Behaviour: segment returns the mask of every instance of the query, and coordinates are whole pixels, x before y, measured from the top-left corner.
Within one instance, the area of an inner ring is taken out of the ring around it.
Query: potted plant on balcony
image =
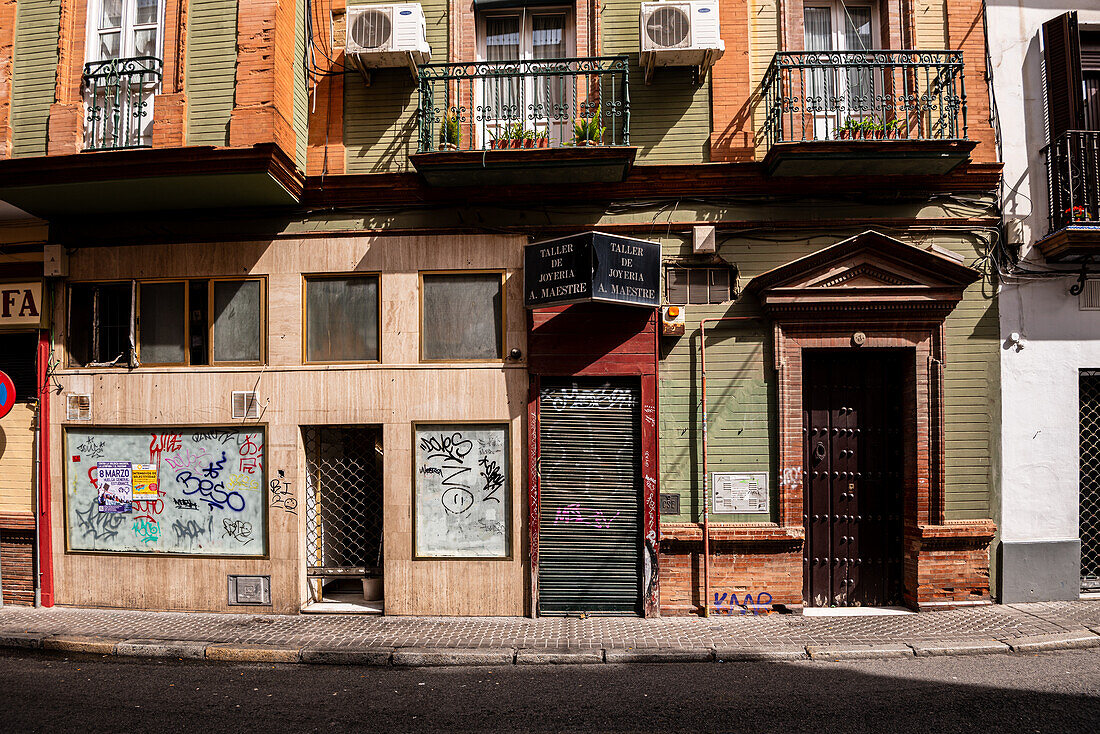
[[[536,132],[531,129],[523,129],[523,148],[534,148],[536,144]]]
[[[548,130],[544,128],[545,129],[538,130],[534,132],[534,143],[536,148],[549,148],[549,134]]]
[[[445,113],[440,130],[440,148],[446,150],[459,150],[460,131],[459,120],[457,113]]]
[[[884,137],[888,139],[896,139],[900,137],[901,129],[901,121],[896,118],[893,118],[883,123],[883,127]]]
[[[838,130],[838,137],[843,140],[854,139],[858,139],[862,138],[862,133],[861,120],[856,118],[848,117],[844,123]]]
[[[1077,206],[1073,206],[1065,210],[1065,215],[1070,222],[1078,222],[1087,220],[1087,215],[1085,207],[1079,205]]]
[[[580,146],[596,146],[602,144],[605,128],[601,124],[601,109],[598,105],[592,117],[580,117],[575,120],[574,126],[573,144]]]

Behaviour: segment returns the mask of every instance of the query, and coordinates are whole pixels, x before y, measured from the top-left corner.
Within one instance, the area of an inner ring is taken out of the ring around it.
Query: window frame
[[[881,16],[879,3],[874,0],[857,0],[853,1],[839,0],[805,0],[802,5],[802,20],[804,26],[805,20],[805,9],[810,8],[827,8],[830,12],[832,51],[852,51],[856,52],[876,50],[882,47],[881,30]],[[854,49],[840,48],[841,42],[845,36],[845,9],[850,6],[866,7],[870,9],[870,20],[872,35],[872,49]],[[827,50],[819,53],[828,53]]]
[[[133,44],[133,35],[136,30],[146,30],[154,26],[156,30],[156,42],[155,57],[162,60],[164,56],[164,44],[166,8],[167,4],[166,0],[157,0],[157,18],[155,24],[136,24],[137,0],[122,0],[122,17],[118,32],[120,36],[118,59],[137,58]],[[99,52],[99,43],[100,35],[99,20],[102,13],[103,0],[90,0],[87,4],[85,58],[87,62],[97,62],[110,60],[101,56]]]
[[[268,340],[267,275],[250,276],[228,276],[189,278],[170,277],[156,278],[131,278],[72,280],[66,281],[65,298],[66,318],[65,341],[66,363],[68,369],[96,369],[125,368],[129,370],[147,367],[182,367],[201,368],[231,366],[263,366],[268,364],[267,344]],[[70,346],[73,332],[72,317],[72,290],[74,286],[95,286],[125,284],[131,284],[133,291],[130,319],[133,341],[131,360],[112,364],[92,362],[82,365],[74,361]],[[213,313],[214,283],[218,281],[254,281],[260,282],[260,310],[259,317],[260,359],[256,361],[214,361],[213,327]],[[141,361],[140,310],[141,286],[147,283],[183,283],[185,310],[184,363],[145,363]],[[194,281],[207,283],[206,339],[207,364],[191,364],[191,285]]]
[[[134,325],[136,362],[140,366],[148,366],[152,367],[165,366],[190,366],[190,285],[191,279],[169,278],[159,279],[135,280],[136,286]],[[183,284],[183,304],[184,334],[183,348],[184,362],[143,362],[141,355],[142,344],[141,329],[141,313],[142,287],[147,284],[171,284],[178,283]]]
[[[268,361],[267,354],[267,297],[266,276],[220,276],[196,280],[206,280],[208,284],[207,303],[207,334],[209,354],[208,358],[209,366],[247,366],[266,365]],[[259,295],[259,359],[255,361],[250,360],[240,361],[236,360],[220,361],[215,359],[215,349],[214,334],[215,318],[214,313],[215,291],[214,284],[218,282],[243,282],[246,281],[258,281],[260,290]]]
[[[383,280],[381,271],[352,271],[348,272],[336,272],[302,273],[301,323],[301,361],[303,365],[318,365],[381,364],[383,355],[382,348],[382,318],[381,313],[383,298]],[[377,280],[376,315],[376,329],[378,344],[378,358],[374,360],[345,360],[325,361],[308,359],[308,308],[307,292],[309,281],[346,279],[351,278],[372,278]]]
[[[420,363],[435,364],[462,363],[502,364],[506,361],[508,349],[507,344],[507,281],[508,273],[507,269],[488,268],[486,269],[458,269],[424,270],[418,271],[418,359]],[[499,274],[501,281],[501,315],[500,322],[501,356],[497,358],[460,358],[430,359],[425,357],[424,340],[425,329],[424,324],[424,277],[438,275],[476,275],[478,274]]]
[[[535,15],[562,15],[564,32],[563,39],[567,50],[571,49],[564,58],[571,58],[577,55],[576,30],[576,15],[574,6],[563,4],[529,9],[525,7],[480,11],[476,12],[475,39],[477,62],[487,62],[486,29],[486,19],[490,17],[502,17],[513,16],[518,18],[520,22],[519,62],[526,61],[531,62],[540,61],[533,57],[533,19]]]
[[[663,303],[667,305],[675,305],[683,307],[694,306],[722,305],[736,300],[735,284],[736,272],[733,268],[727,265],[706,264],[694,265],[674,263],[665,263],[664,268],[664,283]],[[685,287],[687,301],[673,301],[670,296],[670,273],[674,270],[690,271],[695,270],[704,270],[708,272],[707,292],[708,296],[706,301],[702,303],[691,303],[690,298],[690,281]],[[710,301],[710,294],[712,286],[709,273],[713,271],[724,271],[727,275],[727,299],[719,302]]]

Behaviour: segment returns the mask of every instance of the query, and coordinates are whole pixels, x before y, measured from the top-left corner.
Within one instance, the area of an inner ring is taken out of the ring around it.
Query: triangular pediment
[[[895,309],[908,302],[925,306],[938,302],[951,308],[961,298],[963,289],[981,277],[979,272],[965,265],[954,253],[921,248],[874,231],[868,231],[790,262],[754,277],[746,286],[745,292],[756,294],[766,308],[820,307],[869,309],[889,301]]]

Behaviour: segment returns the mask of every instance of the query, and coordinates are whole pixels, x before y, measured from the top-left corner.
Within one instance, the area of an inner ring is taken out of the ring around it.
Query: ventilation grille
[[[690,37],[690,19],[687,13],[679,7],[661,7],[654,10],[647,19],[645,25],[646,34],[656,48],[681,48],[689,45]]]
[[[90,394],[67,394],[67,407],[66,416],[68,421],[86,421],[91,419],[91,398]]]
[[[257,394],[253,391],[232,391],[232,415],[233,419],[246,420],[257,420],[259,417],[259,412]]]
[[[228,575],[228,605],[270,605],[270,576],[248,576]]]
[[[1079,310],[1100,310],[1100,279],[1086,279],[1082,290],[1079,296]]]
[[[392,22],[389,9],[367,9],[362,11],[352,20],[349,32],[350,39],[361,48],[367,50],[386,50],[390,49],[393,32]]]

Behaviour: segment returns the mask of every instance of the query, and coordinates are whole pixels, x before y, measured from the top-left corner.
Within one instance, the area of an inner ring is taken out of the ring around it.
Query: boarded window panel
[[[422,346],[423,358],[429,360],[464,359],[499,359],[503,357],[502,313],[502,276],[498,273],[478,273],[474,274],[433,274],[423,276],[422,307]]]
[[[722,303],[730,300],[729,271],[721,268],[715,268],[710,271],[710,280],[709,303]]]
[[[689,288],[688,286],[689,295],[688,303],[693,304],[704,304],[708,302],[708,270],[700,268],[693,268],[688,270]]]
[[[678,304],[688,304],[688,290],[687,271],[682,268],[669,268],[667,272],[667,298],[669,303]]]
[[[258,280],[240,281],[213,281],[213,362],[259,362],[261,357],[261,284]]]
[[[145,283],[140,285],[139,338],[139,355],[142,364],[180,364],[185,362],[185,282],[171,283]]]
[[[371,277],[325,278],[307,280],[306,286],[306,329],[307,361],[329,362],[344,361],[377,361],[379,357],[378,312],[378,278]]]

